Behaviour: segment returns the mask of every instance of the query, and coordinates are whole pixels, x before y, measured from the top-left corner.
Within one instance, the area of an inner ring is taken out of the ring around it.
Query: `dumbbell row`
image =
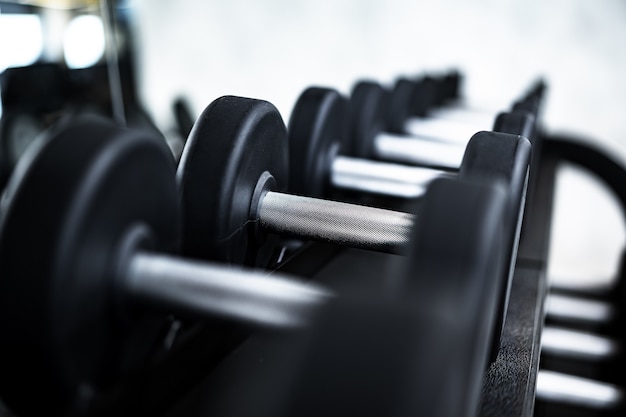
[[[497,112],[486,112],[479,120],[471,122],[458,117],[462,109],[447,109],[434,103],[429,106],[416,106],[412,103],[419,102],[423,96],[428,96],[428,82],[418,82],[405,78],[401,78],[396,81],[393,90],[389,92],[388,104],[389,110],[386,116],[387,123],[386,128],[390,133],[405,134],[434,139],[446,142],[456,143],[463,142],[463,138],[474,131],[484,129],[492,124]],[[519,104],[532,102],[535,98],[539,98],[544,94],[545,86],[542,80],[538,80],[529,90],[512,105],[513,110]],[[525,110],[536,113],[538,109],[525,108]]]
[[[59,303],[65,307],[61,311],[70,311],[72,319],[64,323],[63,317],[56,317],[58,326],[74,328],[78,332],[81,324],[72,321],[84,319],[84,309],[81,305],[89,292],[83,293],[81,278],[89,279],[89,285],[100,290],[94,293],[105,299],[124,299],[129,295],[143,299],[157,300],[157,304],[164,302],[169,305],[182,305],[184,310],[200,306],[206,314],[207,305],[211,305],[212,301],[203,295],[198,303],[190,302],[190,297],[198,301],[198,295],[212,294],[231,295],[248,299],[251,293],[264,295],[262,305],[271,300],[270,306],[277,301],[279,306],[286,302],[289,314],[293,313],[293,304],[298,308],[310,301],[317,302],[323,292],[317,291],[313,287],[303,286],[293,283],[286,283],[282,279],[275,281],[265,278],[263,284],[256,290],[250,288],[250,280],[261,277],[239,273],[224,272],[211,266],[202,265],[160,256],[155,257],[148,251],[138,250],[144,246],[164,246],[162,240],[176,235],[170,230],[162,230],[175,226],[165,226],[162,221],[155,227],[147,227],[149,232],[144,233],[147,223],[154,222],[155,211],[159,211],[158,217],[175,209],[176,193],[173,175],[167,181],[163,167],[168,165],[164,150],[142,138],[132,137],[127,133],[113,134],[112,128],[101,125],[94,131],[87,150],[87,141],[83,141],[83,156],[96,167],[85,167],[81,161],[71,161],[74,166],[65,173],[74,179],[105,175],[94,184],[99,186],[90,197],[96,201],[82,201],[83,195],[70,202],[75,211],[88,208],[95,213],[72,213],[85,222],[82,226],[87,230],[74,236],[74,241],[68,244],[66,239],[71,239],[72,230],[55,230],[51,234],[60,233],[53,242],[48,242],[45,246],[43,237],[39,243],[49,249],[64,240],[66,248],[69,252],[65,258],[65,264],[60,260],[54,262],[61,269],[56,271],[41,271],[33,276],[28,271],[12,269],[21,264],[19,253],[13,253],[23,245],[18,236],[29,233],[29,225],[17,223],[27,212],[34,199],[34,193],[40,191],[37,182],[48,182],[52,164],[56,165],[61,155],[66,155],[64,147],[79,147],[78,142],[90,128],[82,124],[72,130],[67,131],[44,146],[42,153],[33,157],[33,166],[23,173],[22,181],[13,180],[8,199],[9,203],[4,214],[0,242],[3,277],[3,294],[11,294],[11,298],[20,293],[27,299],[3,300],[3,307],[11,312],[11,305],[32,305],[37,299],[37,287],[57,286],[61,293],[53,289],[51,296],[57,298],[41,304],[46,305]],[[500,211],[504,209],[504,199],[501,189],[468,184],[466,188],[478,193],[473,198],[482,201],[480,224],[484,226],[486,222],[492,225],[491,232],[481,230],[481,233],[492,233],[498,234]],[[15,346],[15,340],[9,340],[3,343],[4,359],[11,355],[11,364],[6,364],[7,374],[11,387],[4,386],[3,392],[10,402],[12,395],[20,395],[13,390],[17,388],[22,391],[24,387],[19,386],[19,374],[23,373],[27,359],[17,360],[20,345]],[[103,259],[100,265],[95,264],[83,265],[80,254],[93,245],[100,249],[113,246],[108,252],[114,259]],[[128,189],[135,191],[137,179],[145,187],[148,178],[155,184],[161,182],[158,186],[143,188],[143,195],[129,206],[130,201],[118,198],[122,196],[129,197]],[[36,276],[43,280],[48,279],[52,281],[37,284],[24,294],[19,291],[19,280],[24,274],[32,279]],[[101,311],[103,316],[89,322],[93,332],[98,332],[100,339],[102,330],[107,328],[113,318]],[[489,252],[482,260],[490,259],[490,263],[497,262],[498,256],[493,256],[499,249],[500,244],[495,238],[488,246],[480,249]],[[105,281],[116,280],[99,269],[102,265],[117,272],[117,295],[105,295],[111,292],[111,284]],[[126,164],[136,166],[134,159],[142,159],[142,170],[139,178],[120,174],[127,174]],[[6,323],[12,331],[12,338],[21,333],[35,331],[39,326],[23,326],[23,322],[18,320],[21,330],[15,329],[15,324]],[[150,211],[153,218],[146,217],[120,216],[118,212],[136,212],[137,207]],[[277,297],[268,296],[265,291],[273,287],[272,283],[283,287],[277,291]],[[189,290],[181,292],[181,287],[177,287],[177,292],[168,291],[172,280],[177,280],[182,287]],[[123,236],[108,236],[102,228],[109,225]],[[209,309],[211,314],[232,314],[232,310],[225,311],[219,308]],[[62,357],[59,362],[67,364],[70,370],[76,370],[76,364],[66,362],[72,358]],[[81,358],[92,356],[97,361],[97,352],[81,352]],[[486,275],[484,270],[479,275],[493,277],[497,268],[491,267]],[[37,248],[31,254],[36,259],[47,256],[47,251],[37,254]],[[106,167],[104,172],[99,171],[110,158],[119,159]],[[66,188],[79,187],[73,192],[80,193],[82,184],[67,184]],[[109,189],[110,181],[118,181],[114,194]],[[2,317],[10,317],[14,321],[20,314],[6,314]],[[455,181],[452,185],[441,185],[439,189],[448,187],[459,188]],[[122,304],[114,308],[125,311],[128,307]],[[74,223],[62,213],[56,213],[60,217],[65,217],[67,222]],[[19,369],[16,374],[11,374],[16,363]],[[150,195],[156,193],[161,195],[156,200]],[[105,205],[108,210],[100,210],[100,203]],[[198,291],[200,282],[206,291]],[[468,210],[464,210],[462,214],[463,218],[468,215]],[[105,311],[111,311],[109,306],[101,307]],[[76,275],[81,268],[84,276]],[[47,338],[43,335],[35,335],[35,338]],[[217,305],[223,304],[223,300],[216,300]],[[65,330],[55,327],[52,332]],[[285,283],[289,289],[285,295]],[[163,237],[156,236],[161,233],[167,235]],[[61,196],[67,196],[66,192],[61,192]],[[224,279],[235,279],[224,283]],[[91,308],[95,301],[90,299]],[[49,207],[54,213],[56,208]],[[44,229],[49,229],[51,225],[47,225]],[[73,172],[86,170],[89,172]],[[89,219],[90,215],[97,219]],[[106,346],[112,342],[107,340]],[[94,374],[86,376],[94,378]],[[119,220],[122,226],[116,224]],[[478,272],[472,270],[472,275]],[[62,206],[68,203],[62,202]]]
[[[401,127],[389,127],[401,123],[387,120],[387,113],[391,112],[402,121],[407,116],[408,106],[401,87],[396,88],[389,99],[381,86],[374,82],[359,82],[354,88],[350,100],[353,113],[351,120],[351,142],[348,146],[349,154],[356,157],[380,159],[397,162],[432,166],[444,169],[458,169],[469,137],[481,130],[491,130],[492,125],[503,124],[496,119],[502,115],[494,114],[492,123],[483,126],[466,128],[461,132],[447,135],[439,141],[422,136],[406,135]],[[510,111],[517,114],[519,118],[537,118],[536,102],[538,98],[533,94],[515,102]],[[536,124],[536,120],[519,122],[527,129],[516,133],[526,137],[532,141],[535,133],[529,129]],[[437,122],[438,131],[450,121]],[[401,79],[397,84],[403,84]]]
[[[11,269],[17,265],[23,266],[21,262],[16,260],[22,260],[21,256],[14,257],[15,254],[10,251],[15,250],[20,246],[20,241],[22,234],[27,233],[28,229],[24,224],[20,224],[19,220],[15,219],[21,219],[21,217],[26,215],[23,213],[28,213],[28,207],[19,207],[22,205],[30,206],[32,203],[31,199],[36,201],[35,197],[41,189],[29,183],[34,180],[36,185],[38,181],[43,181],[44,183],[48,180],[48,176],[46,175],[52,166],[56,166],[64,157],[67,158],[68,154],[72,154],[72,152],[65,152],[56,150],[56,152],[61,152],[56,154],[56,157],[50,156],[53,152],[49,150],[47,156],[43,150],[41,154],[33,156],[33,166],[23,173],[24,177],[19,181],[18,179],[12,180],[12,189],[8,194],[7,198],[9,202],[5,214],[3,217],[4,221],[2,225],[2,244],[1,246],[5,252],[0,257],[0,262],[4,263],[3,272],[3,277],[8,277],[12,278],[20,275],[24,272],[23,270],[17,271],[18,268]],[[58,145],[63,143],[60,139],[56,139],[56,141],[49,145],[54,151],[55,149],[53,145],[57,146],[57,149],[67,146],[70,148],[83,148],[83,151],[87,151],[94,158],[87,158],[87,160],[92,160],[90,159],[99,160],[102,164],[106,163],[101,160],[109,162],[110,154],[116,151],[122,152],[122,148],[125,151],[131,152],[133,145],[140,147],[138,143],[133,144],[129,142],[126,144],[122,145],[122,140],[117,136],[115,140],[111,139],[107,139],[102,136],[107,130],[105,127],[101,126],[95,131],[90,131],[90,128],[81,127],[71,133],[67,133],[61,135],[68,144],[70,143],[73,145]],[[179,264],[170,259],[162,258],[156,260],[140,251],[140,254],[136,254],[130,257],[131,272],[126,272],[121,275],[130,276],[135,284],[138,282],[146,282],[153,283],[162,280],[168,281],[166,280],[172,276],[161,271],[158,274],[154,269],[154,262],[159,262],[159,265],[162,265],[162,262],[170,266],[170,271],[174,270],[181,274],[185,277],[184,272],[185,268]],[[93,224],[89,224],[88,218],[87,214],[81,213],[73,213],[76,214],[81,214],[76,217],[80,220],[85,219],[85,226],[93,227],[94,230],[85,231],[85,235],[79,234],[80,238],[74,238],[78,240],[82,238],[89,240],[87,237],[93,238],[96,242],[79,242],[75,241],[74,251],[66,255],[71,257],[69,259],[80,259],[80,256],[76,256],[85,248],[89,248],[92,244],[99,248],[109,247],[112,242],[97,242],[101,239],[106,240],[101,234],[107,234],[102,230],[106,228],[106,224],[111,222],[116,223],[115,215],[110,212],[107,212],[107,220],[101,219]],[[485,199],[480,199],[481,203],[487,206],[488,210],[483,210],[482,215],[486,217],[478,224],[483,224],[487,222],[490,224],[498,224],[499,215],[497,214],[499,205],[503,205],[502,197],[489,197]],[[500,244],[496,244],[497,239],[492,240],[486,239],[488,243],[483,241],[478,249],[476,248],[469,250],[470,253],[474,253],[478,250],[486,251],[489,248],[490,256],[484,259],[491,259],[487,264],[492,265],[488,267],[489,273],[480,272],[480,275],[484,275],[486,280],[489,275],[494,276],[495,271],[499,269],[495,266],[492,266],[498,262],[498,256],[491,256],[493,251],[499,249]],[[107,172],[100,172],[97,170],[92,175],[88,175],[87,178],[97,177],[104,174],[113,176],[112,177],[111,181],[119,181],[123,178],[124,183],[129,179],[124,175],[129,168],[120,162],[107,167],[112,168],[116,168],[116,173],[114,174]],[[96,182],[96,185],[100,184],[103,188],[98,190],[104,194],[104,196],[100,196],[98,192],[88,195],[95,200],[104,203],[106,207],[112,208],[109,206],[115,203],[107,198],[112,198],[112,191],[107,188],[109,186],[103,178],[102,182]],[[136,285],[132,287],[135,294],[139,294],[146,297],[150,297],[155,296],[153,292],[155,285],[144,284],[142,285]],[[171,197],[169,203],[163,204],[159,202],[151,201],[137,202],[132,204],[131,206],[146,204],[150,204],[152,206],[156,207],[164,213],[169,211],[173,211],[171,200],[176,198]],[[79,305],[84,298],[82,297],[77,297],[77,294],[67,295],[67,303],[62,303],[67,306],[76,303]],[[93,209],[99,206],[98,204],[88,204],[77,197],[77,201],[73,202],[80,208],[75,208],[75,210],[80,211],[80,209],[87,207]],[[188,273],[189,282],[195,282],[198,278],[197,269],[187,263],[186,267],[190,267]],[[87,136],[98,138],[99,136],[99,140],[96,139],[88,145],[85,140],[82,144],[78,143],[76,138],[84,135],[88,132]],[[124,186],[120,184],[119,186],[113,187],[120,194],[115,196],[116,200],[121,195],[128,198],[132,197],[132,192],[123,193]],[[221,114],[218,107],[211,109],[216,112],[213,118],[209,117],[203,119],[204,121],[209,120],[208,124],[210,125],[210,120],[218,120],[220,118],[216,116]],[[103,157],[101,159],[97,157],[99,151],[102,151],[98,148],[101,147],[110,151],[107,155],[107,158]],[[155,161],[145,160],[141,164],[144,169],[150,166],[156,166]],[[160,225],[155,229],[159,229],[167,235],[175,234],[170,231],[166,231],[167,227]],[[85,265],[80,265],[77,267],[66,265],[63,268],[68,268],[68,272],[76,269],[85,268]],[[187,166],[187,158],[191,158],[189,152],[181,161],[181,166]],[[40,271],[34,276],[39,276],[40,274],[44,277],[49,276],[50,271]],[[163,173],[152,172],[153,175],[148,176],[150,177],[158,178],[163,176]],[[84,175],[79,174],[77,175],[72,175],[68,178],[73,178],[74,181],[79,178],[84,178]],[[499,191],[494,192],[490,191],[483,191],[482,194],[488,194],[501,195]],[[187,301],[169,301],[168,303],[174,304],[181,303],[187,306]],[[4,284],[10,286],[15,285],[20,286],[14,282],[7,284],[6,282],[10,278],[3,278]],[[142,152],[142,158],[147,158],[151,153],[146,148],[146,152]],[[212,133],[217,133],[225,127],[213,127]],[[142,191],[144,191],[146,195],[150,195],[150,191],[154,192],[155,188],[148,188]],[[70,293],[75,290],[78,294],[82,288],[75,289],[70,287],[66,289]],[[130,242],[140,245],[147,244],[138,237],[138,242]],[[111,212],[115,213],[119,212],[119,210],[129,209],[132,207],[126,207],[122,209],[117,208]],[[267,104],[261,104],[261,108],[267,114]],[[193,131],[204,131],[206,127],[200,126]],[[89,276],[99,275],[100,274],[93,271],[90,273],[85,274]],[[117,264],[117,262],[103,262],[103,265]],[[4,294],[14,294],[16,291],[3,291]],[[117,204],[129,204],[128,200],[123,202],[117,202]],[[259,116],[256,112],[252,111],[253,118]],[[99,318],[107,323],[110,318]],[[88,169],[84,166],[79,166],[75,169]],[[70,233],[63,230],[59,231],[53,231],[52,233],[56,232],[65,233]],[[128,187],[136,186],[132,180]],[[33,267],[40,267],[42,266],[33,262]],[[482,186],[470,186],[479,189],[485,188]],[[38,175],[38,178],[34,172],[38,172],[40,170],[43,172]],[[95,149],[85,149],[86,146],[92,146]],[[62,213],[56,212],[58,216],[65,217]],[[140,218],[135,220],[140,220],[139,223],[143,223],[145,220]],[[52,226],[48,225],[43,229],[48,230]],[[119,243],[119,237],[116,237],[115,244]],[[465,255],[468,248],[460,252]],[[80,225],[73,224],[73,228],[80,227]],[[102,285],[107,285],[96,282],[95,286]],[[465,212],[462,217],[466,217],[469,212]],[[484,240],[485,236],[481,236],[478,240]],[[49,256],[46,251],[42,251],[45,256]],[[147,240],[151,240],[148,235],[144,236]],[[113,230],[118,230],[120,227],[113,227]],[[224,140],[224,142],[232,143],[230,140]],[[19,300],[19,305],[23,305],[21,302],[25,300]],[[163,161],[161,160],[158,165],[162,165]],[[12,261],[17,261],[17,263],[13,265]],[[150,167],[146,170],[150,173]],[[441,190],[441,187],[445,188],[447,186],[439,186]],[[53,252],[49,246],[47,249]],[[476,274],[476,271],[472,271],[472,274]],[[22,164],[26,166],[27,161]],[[66,182],[70,180],[65,177]],[[17,207],[23,208],[23,210],[16,208]],[[270,133],[275,135],[275,131]],[[256,136],[259,132],[254,132]],[[110,144],[105,141],[110,140]],[[73,162],[73,164],[77,164],[79,162]],[[162,187],[156,187],[156,189],[160,189]],[[226,136],[230,139],[233,139],[227,135]],[[11,352],[15,355],[16,351]],[[184,172],[184,169],[178,172]],[[117,249],[112,251],[116,253]],[[177,297],[173,295],[169,295],[172,297]],[[184,300],[185,296],[180,298]],[[5,316],[11,316],[9,313]],[[69,184],[67,187],[72,188]],[[103,215],[100,211],[98,214]],[[12,369],[9,365],[7,368]],[[270,115],[275,113],[272,111]],[[154,158],[154,150],[152,153]],[[134,162],[139,162],[139,156],[138,160]],[[136,166],[133,162],[132,166]],[[146,181],[145,177],[142,181]],[[47,187],[43,187],[44,191]],[[86,206],[82,208],[82,206],[86,204]],[[151,221],[155,221],[154,217]],[[126,230],[125,226],[122,230]],[[490,230],[494,230],[493,226]],[[44,245],[43,241],[40,245]],[[475,261],[473,259],[470,264]],[[247,122],[242,124],[247,125]],[[207,136],[212,138],[212,135]],[[128,137],[123,139],[128,140]],[[481,234],[484,233],[481,229]],[[474,264],[474,269],[477,267]],[[156,285],[157,289],[160,286]],[[38,325],[33,327],[38,328]],[[61,196],[65,194],[62,192]],[[234,259],[227,259],[232,261]],[[249,101],[251,104],[253,101]],[[271,116],[275,118],[277,116]],[[74,186],[77,184],[71,184]],[[53,196],[56,198],[59,196]],[[151,200],[149,197],[147,200]],[[486,265],[480,265],[483,267]],[[219,272],[215,274],[219,275]],[[104,279],[101,276],[100,279]],[[187,295],[191,295],[188,292]],[[96,320],[97,323],[100,320]],[[224,134],[223,130],[221,133]],[[129,220],[127,219],[121,219],[124,220]],[[110,135],[110,130],[108,132]],[[205,279],[201,277],[200,279]],[[195,141],[190,142],[194,143]]]
[[[327,196],[331,187],[356,190],[395,197],[412,198],[422,194],[426,185],[436,177],[455,175],[455,171],[445,171],[425,166],[404,165],[350,156],[346,151],[350,144],[348,124],[349,102],[335,90],[321,87],[312,87],[305,90],[297,100],[289,123],[290,163],[293,168],[291,183],[293,192],[309,194],[316,196]],[[522,113],[503,112],[496,117],[493,131],[523,136],[533,129],[534,118]],[[498,153],[494,150],[492,158],[498,158]],[[490,147],[481,151],[489,153]],[[461,149],[464,156],[467,149]],[[439,164],[431,159],[433,165]]]
[[[138,254],[133,264],[132,271],[132,275],[142,277],[150,276],[150,274],[142,273],[137,273],[137,269],[142,270],[146,269],[146,263],[148,267],[152,261],[158,265],[162,259],[159,254],[159,259],[154,259],[150,256],[145,254]],[[301,287],[297,284],[294,289],[297,293],[298,290],[307,290],[311,289],[311,294],[316,294],[312,297],[314,298],[318,297],[323,298],[327,296],[327,292],[323,291],[316,292],[314,286],[309,287],[307,286]],[[170,275],[164,274],[167,278],[171,278],[180,274],[176,273],[172,276],[172,271],[170,268]],[[157,290],[161,289],[162,291],[167,286],[158,284],[160,285],[154,286]],[[168,259],[170,267],[174,266],[178,266],[174,260],[170,260]],[[211,314],[228,314],[217,310],[215,311],[210,311]],[[231,271],[225,270],[225,275],[232,277]],[[237,308],[237,307],[232,310],[236,312],[244,310],[243,308]],[[261,306],[266,305],[264,304],[268,301],[264,300],[260,302]],[[175,284],[176,282],[175,278],[168,282]],[[155,277],[155,280],[153,281],[149,279],[148,282],[152,283],[157,282]],[[218,286],[221,282],[220,279],[217,280]],[[251,297],[258,294],[251,293]],[[139,296],[141,296],[142,292],[138,292]],[[188,295],[194,295],[191,291]],[[182,274],[179,275],[183,277],[186,275]],[[284,284],[284,282],[279,280],[279,282]],[[294,311],[294,316],[298,316],[297,315]],[[241,293],[235,292],[236,295]],[[209,302],[208,304],[210,305],[213,303]],[[156,273],[157,277],[160,275]],[[137,265],[141,265],[138,268]],[[149,271],[151,268],[147,268]],[[259,275],[258,279],[261,279]],[[247,275],[245,274],[239,274],[242,275]],[[289,311],[288,307],[286,310]],[[180,281],[177,283],[181,283]]]

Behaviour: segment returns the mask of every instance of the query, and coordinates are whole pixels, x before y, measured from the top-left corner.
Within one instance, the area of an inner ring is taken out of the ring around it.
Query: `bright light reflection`
[[[102,21],[100,17],[93,15],[82,15],[74,18],[68,25],[65,31],[64,38],[64,54],[65,60],[69,68],[77,69],[89,67],[95,65],[103,56],[105,49],[105,39]]]
[[[608,303],[595,300],[584,299],[579,297],[549,294],[546,300],[546,315],[557,318],[588,322],[593,322],[602,323],[607,322],[613,318],[614,314],[614,308]]]
[[[32,14],[0,14],[0,72],[10,67],[20,67],[33,64],[40,56],[43,50],[43,36],[40,18],[36,15]]]
[[[599,359],[615,356],[619,350],[619,346],[614,340],[604,337],[585,332],[571,330],[551,327],[547,327],[543,329],[541,339],[541,346],[542,352],[547,352],[564,356],[581,358],[585,358],[590,360]]]
[[[537,389],[536,394],[537,398],[548,401],[564,403],[595,408],[607,409],[616,407],[623,399],[623,392],[616,386],[587,379],[550,371],[540,370],[537,379]]]

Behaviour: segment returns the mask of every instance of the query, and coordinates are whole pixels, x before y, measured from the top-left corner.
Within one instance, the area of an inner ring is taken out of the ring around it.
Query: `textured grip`
[[[259,213],[260,226],[268,231],[281,235],[301,238],[309,240],[324,241],[352,247],[391,253],[402,253],[409,240],[409,235],[414,223],[414,216],[410,214],[377,208],[273,192],[268,192],[262,201]]]

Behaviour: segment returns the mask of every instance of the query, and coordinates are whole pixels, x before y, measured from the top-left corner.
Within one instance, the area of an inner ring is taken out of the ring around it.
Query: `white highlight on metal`
[[[453,107],[447,106],[429,111],[428,116],[430,118],[464,123],[478,127],[483,130],[493,127],[494,123],[495,123],[496,113],[489,111],[458,107]]]
[[[490,131],[493,127],[493,122],[488,125],[477,125],[446,120],[427,118],[410,118],[405,121],[404,128],[405,132],[410,135],[427,138],[448,143],[466,144],[474,134],[480,131]]]
[[[259,219],[263,229],[285,236],[292,236],[304,239],[330,242],[352,247],[395,253],[401,252],[409,241],[414,219],[412,214],[365,206],[274,192],[268,192],[262,200],[259,211]]]
[[[577,297],[553,294],[548,294],[546,301],[546,315],[557,318],[562,319],[582,322],[597,323],[605,323],[611,320],[615,315],[615,310],[609,303],[597,300],[585,299],[581,297]]]
[[[605,337],[586,332],[554,327],[545,327],[542,332],[541,341],[541,351],[565,357],[570,357],[594,361],[606,359],[616,356],[620,350],[619,344],[615,340]]]
[[[306,325],[313,308],[331,296],[329,292],[313,284],[305,283],[287,275],[270,275],[259,271],[235,269],[232,267],[178,259],[174,257],[144,253],[138,253],[131,259],[125,281],[126,290],[131,295],[164,308],[170,307],[203,316],[219,316],[265,326],[284,328]]]
[[[611,409],[617,407],[623,400],[623,391],[615,385],[600,382],[588,379],[545,370],[539,370],[537,378],[537,386],[536,395],[538,399],[549,401],[589,407],[599,409]]]
[[[458,169],[460,166],[470,137],[469,136],[463,145],[416,138],[409,138],[403,135],[397,135],[386,133],[382,133],[376,136],[374,144],[374,152],[376,156],[385,159],[416,164],[432,165],[449,169]]]
[[[413,198],[423,195],[428,184],[434,179],[442,176],[449,175],[439,170],[421,167],[411,166],[338,156],[333,160],[331,182],[336,187],[357,190],[384,195],[388,195],[407,198]]]

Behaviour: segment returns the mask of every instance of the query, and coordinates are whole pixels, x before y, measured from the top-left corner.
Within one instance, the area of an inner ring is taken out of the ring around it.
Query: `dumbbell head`
[[[290,165],[292,173],[291,190],[297,194],[320,196],[327,196],[331,186],[331,172],[333,172],[333,161],[336,157],[345,155],[345,143],[350,141],[346,131],[345,117],[347,102],[336,90],[319,87],[312,87],[305,90],[298,99],[294,107],[289,125]],[[496,135],[503,140],[494,147],[481,145],[482,142],[492,143],[491,135],[478,135],[476,139],[469,141],[467,147],[481,149],[469,151],[473,154],[480,152],[481,158],[474,158],[466,163],[471,165],[470,171],[483,172],[485,176],[492,175],[503,175],[507,181],[514,181],[516,185],[512,185],[513,193],[520,191],[517,187],[518,177],[526,174],[518,167],[524,167],[524,147],[518,148],[518,138]],[[534,118],[522,112],[501,113],[496,125],[500,132],[518,135],[523,135],[532,128]],[[497,168],[493,160],[499,160],[504,168]],[[372,177],[375,173],[376,162],[372,162]],[[363,126],[372,120],[363,118]],[[374,84],[372,90],[379,89]]]
[[[126,258],[137,247],[167,251],[176,246],[180,238],[178,194],[174,178],[175,168],[171,154],[163,142],[139,132],[120,130],[103,121],[90,119],[78,122],[49,137],[41,137],[19,163],[4,195],[0,218],[0,326],[1,396],[10,406],[27,414],[42,400],[51,413],[84,404],[95,388],[103,388],[122,375],[128,375],[143,365],[162,330],[162,322],[147,314],[115,308],[124,304],[117,297],[115,276]]]
[[[385,90],[381,85],[375,82],[367,81],[356,83],[350,95],[350,119],[349,132],[350,138],[348,144],[345,148],[346,153],[352,156],[360,158],[366,158],[372,155],[374,142],[377,134],[385,129]]]
[[[387,122],[386,126],[386,130],[392,133],[401,134],[405,133],[404,122],[412,115],[411,110],[411,106],[418,87],[414,81],[406,78],[397,79],[391,92],[388,106],[386,114],[386,118]]]
[[[44,400],[51,414],[69,406],[69,414],[90,402],[93,392],[109,387],[119,377],[137,371],[153,351],[161,328],[159,320],[130,307],[126,300],[128,264],[141,252],[173,249],[179,240],[179,212],[173,160],[165,144],[142,133],[120,129],[103,122],[91,120],[69,125],[29,153],[22,161],[3,201],[0,226],[0,290],[1,322],[5,331],[0,337],[3,371],[0,386],[3,398],[14,408],[28,414],[39,406],[31,401],[32,394]],[[504,200],[496,185],[490,193],[474,184],[467,184],[469,194],[483,202],[477,205],[471,198],[464,199],[467,205],[454,204],[445,222],[440,218],[441,227],[450,226],[452,220],[466,222],[468,227],[455,230],[455,241],[444,248],[460,267],[456,271],[468,280],[492,278],[487,285],[495,285],[493,271],[500,258],[497,252],[491,253],[489,264],[482,263],[485,251],[500,247],[496,228],[481,229],[485,219],[499,223]],[[423,221],[432,227],[428,219],[442,214],[432,209]],[[415,268],[409,268],[404,281],[414,278]],[[431,279],[441,278],[430,268]],[[491,292],[480,285],[482,295]],[[427,258],[431,263],[434,259],[431,251]],[[446,189],[456,190],[457,182]],[[433,194],[450,198],[449,193]],[[469,303],[477,309],[483,304]],[[456,286],[443,285],[442,290]]]
[[[273,105],[264,101],[226,96],[213,101],[198,118],[186,142],[177,171],[177,177],[183,209],[183,254],[195,258],[225,261],[229,263],[267,266],[278,243],[275,239],[258,231],[258,225],[251,221],[251,209],[268,187],[278,192],[286,190],[288,183],[288,152],[286,128],[280,114]]]
[[[351,111],[350,144],[346,149],[347,154],[361,159],[375,156],[388,159],[405,161],[443,168],[458,168],[462,155],[463,147],[458,145],[459,141],[466,141],[469,136],[480,129],[473,130],[461,124],[447,124],[457,130],[452,136],[438,138],[442,140],[433,140],[432,133],[425,133],[418,135],[407,135],[404,124],[411,113],[409,106],[412,97],[421,96],[414,91],[422,87],[408,79],[401,78],[396,83],[392,91],[388,93],[381,85],[371,82],[361,82],[356,84],[350,98]],[[403,141],[411,150],[400,149]],[[427,125],[426,130],[432,131],[435,125]],[[420,152],[418,152],[415,145],[419,146]]]
[[[345,145],[348,132],[348,104],[346,99],[336,90],[318,87],[309,87],[301,94],[293,109],[288,127],[289,143],[290,183],[290,191],[296,194],[318,197],[328,196],[330,191],[332,164],[333,160]]]
[[[493,130],[494,132],[498,132],[523,136],[532,142],[534,139],[535,121],[535,117],[531,112],[520,110],[516,110],[508,112],[502,112],[497,115],[494,123]]]
[[[448,179],[435,180],[424,196],[423,217],[418,218],[407,262],[397,266],[397,292],[387,293],[370,288],[341,292],[347,296],[332,300],[315,315],[311,330],[289,340],[284,354],[270,356],[271,364],[263,368],[268,372],[254,378],[262,384],[249,387],[262,401],[244,404],[239,409],[247,409],[241,415],[270,416],[361,415],[366,416],[469,415],[479,400],[481,382],[488,360],[488,352],[500,280],[497,273],[501,260],[501,221],[506,202],[504,185],[489,182],[480,184]],[[242,378],[242,385],[251,384],[248,374],[230,375]],[[220,406],[228,410],[231,405],[227,403]]]

